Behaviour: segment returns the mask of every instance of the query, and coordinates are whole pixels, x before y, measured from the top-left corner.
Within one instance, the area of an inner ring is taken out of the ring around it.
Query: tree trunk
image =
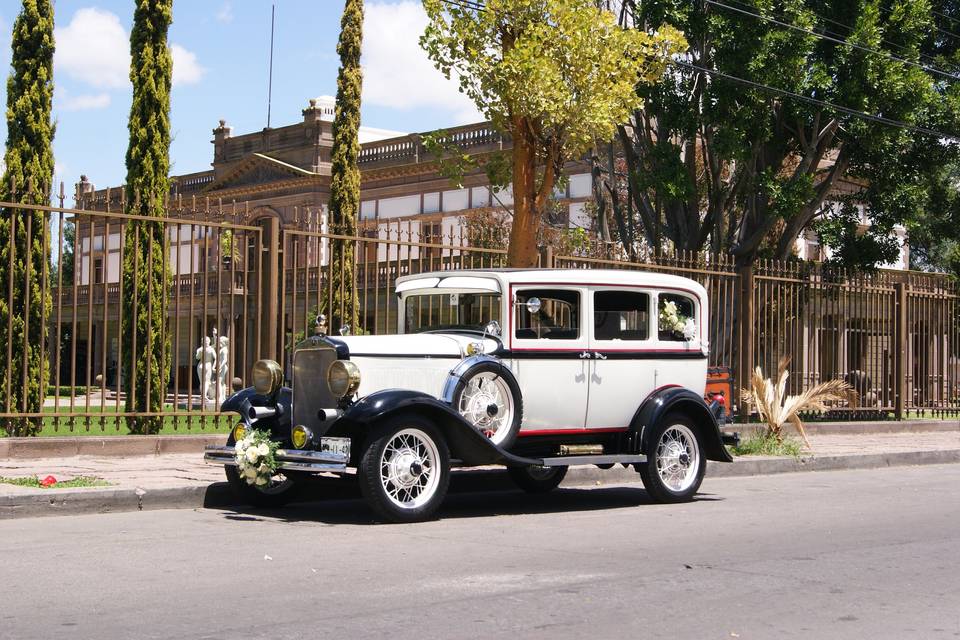
[[[536,171],[536,158],[533,141],[526,120],[515,116],[513,123],[514,140],[512,153],[513,165],[514,215],[507,257],[508,267],[536,267],[538,263],[537,234],[540,218],[537,208]]]

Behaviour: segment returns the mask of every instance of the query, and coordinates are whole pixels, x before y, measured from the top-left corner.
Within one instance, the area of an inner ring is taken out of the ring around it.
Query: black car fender
[[[346,409],[343,415],[329,432],[346,435],[362,443],[371,428],[388,417],[406,412],[427,417],[438,427],[445,437],[452,456],[468,465],[502,464],[510,466],[535,464],[539,461],[513,455],[497,446],[468,422],[448,404],[423,392],[400,389],[388,389],[369,394]]]
[[[629,430],[633,441],[639,443],[638,453],[647,452],[647,438],[651,427],[657,424],[671,412],[680,412],[686,414],[698,425],[705,456],[709,460],[724,462],[733,462],[732,458],[724,445],[720,429],[715,416],[702,397],[691,390],[677,386],[670,386],[656,390],[647,397],[636,412],[631,422]]]
[[[260,394],[252,387],[247,387],[238,391],[229,397],[221,404],[220,411],[224,413],[238,413],[243,421],[250,427],[258,429],[269,429],[271,433],[285,440],[289,437],[292,401],[292,389],[283,386],[270,396]],[[251,414],[251,407],[263,407],[274,408],[278,411],[273,416],[254,419]]]

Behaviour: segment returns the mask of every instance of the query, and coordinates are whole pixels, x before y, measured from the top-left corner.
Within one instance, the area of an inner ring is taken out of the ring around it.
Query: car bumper
[[[339,453],[324,451],[290,450],[278,449],[276,455],[279,470],[313,472],[346,471],[349,456]],[[205,447],[204,461],[211,464],[220,464],[228,466],[236,466],[235,451],[234,447],[209,445]]]

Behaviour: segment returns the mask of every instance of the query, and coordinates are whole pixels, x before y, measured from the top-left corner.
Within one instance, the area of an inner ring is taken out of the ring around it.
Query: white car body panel
[[[680,277],[640,271],[576,270],[445,271],[404,277],[396,280],[402,303],[418,293],[503,291],[501,314],[503,351],[496,353],[499,341],[468,333],[426,333],[402,335],[339,337],[350,348],[350,357],[361,370],[360,397],[386,388],[402,388],[420,391],[439,398],[455,364],[468,355],[468,349],[481,343],[483,352],[501,357],[517,378],[524,406],[521,435],[562,434],[590,431],[617,431],[626,429],[643,401],[659,388],[680,385],[702,396],[705,390],[708,360],[706,291],[695,281]],[[525,288],[577,290],[581,295],[579,336],[574,339],[517,338],[514,334],[514,294]],[[649,337],[645,340],[598,340],[594,335],[593,292],[605,290],[647,292],[651,299]],[[657,332],[658,294],[686,295],[694,301],[696,310],[696,334],[691,341],[661,340]]]

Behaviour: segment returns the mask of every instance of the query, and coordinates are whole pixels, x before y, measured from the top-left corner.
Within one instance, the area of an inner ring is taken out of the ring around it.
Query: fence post
[[[907,284],[903,282],[896,282],[895,287],[894,340],[892,352],[893,356],[893,385],[895,418],[901,421],[904,417],[907,400],[908,388],[906,374],[907,341],[908,337],[907,326]]]
[[[736,384],[741,388],[748,387],[754,364],[754,341],[755,321],[754,290],[755,286],[753,269],[751,264],[738,269],[739,291],[739,326],[737,331],[738,341],[738,354]],[[741,420],[748,420],[750,412],[748,406],[740,398],[739,388],[735,393],[739,413]]]
[[[262,271],[259,275],[260,296],[260,338],[261,350],[260,357],[279,361],[282,357],[282,349],[278,349],[279,333],[279,302],[278,297],[280,289],[281,268],[280,259],[280,221],[278,217],[271,217],[260,221],[263,229],[262,263]]]

